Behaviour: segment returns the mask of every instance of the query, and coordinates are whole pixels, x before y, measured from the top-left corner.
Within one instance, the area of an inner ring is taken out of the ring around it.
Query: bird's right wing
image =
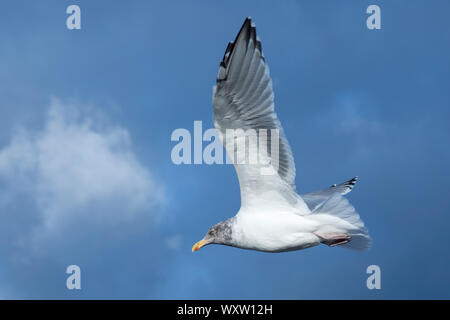
[[[295,166],[293,156],[282,127],[274,110],[274,98],[269,70],[262,53],[261,44],[256,35],[256,30],[249,17],[247,18],[234,42],[230,43],[221,62],[213,95],[214,124],[230,159],[233,160],[240,184],[241,194],[241,201],[243,206],[252,202],[260,204],[266,200],[271,203],[279,203],[287,200],[291,205],[308,210],[306,204],[298,196],[295,190]],[[266,148],[262,148],[261,140],[263,134],[267,133]],[[256,134],[258,141],[256,145],[250,142],[251,134]],[[245,145],[245,153],[239,152],[238,144]],[[256,163],[251,163],[250,157],[256,158]],[[233,136],[229,137],[228,132],[233,132]]]
[[[353,188],[355,184],[359,177],[355,177],[351,179],[338,185],[333,185],[326,189],[305,194],[301,195],[301,197],[306,203],[311,211],[313,211],[321,205],[326,201],[332,196],[337,193],[337,194],[344,195],[350,192]]]

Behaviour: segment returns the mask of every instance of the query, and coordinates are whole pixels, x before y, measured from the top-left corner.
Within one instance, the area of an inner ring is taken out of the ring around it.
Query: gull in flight
[[[263,55],[260,42],[250,18],[247,18],[234,42],[229,43],[219,69],[216,85],[213,92],[214,125],[228,155],[233,161],[240,185],[241,207],[235,216],[210,228],[205,237],[193,246],[192,251],[196,251],[209,244],[218,244],[267,252],[280,252],[304,249],[318,245],[339,246],[360,250],[368,248],[371,242],[367,229],[352,205],[343,196],[353,189],[357,177],[338,185],[333,185],[326,189],[301,195],[297,194],[294,180],[296,171],[292,153],[279,120],[274,110],[274,97],[269,70]],[[246,144],[248,137],[245,133],[250,129],[261,132],[274,132],[275,142],[268,138],[270,147],[264,148],[249,145],[244,154],[240,154],[234,144],[240,142]],[[259,163],[251,163],[238,159],[252,154],[258,154]],[[272,174],[263,171],[268,165],[274,169]],[[234,130],[233,139],[228,139],[227,131]],[[278,149],[272,151],[272,145],[278,145]]]

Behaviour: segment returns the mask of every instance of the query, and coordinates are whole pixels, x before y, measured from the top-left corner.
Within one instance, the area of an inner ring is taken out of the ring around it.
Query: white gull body
[[[345,247],[362,250],[370,246],[371,241],[366,228],[354,208],[343,196],[350,192],[356,182],[356,178],[323,190],[301,195],[297,194],[294,180],[296,171],[293,155],[279,120],[274,110],[274,97],[269,70],[262,53],[261,44],[250,18],[247,18],[235,40],[228,45],[218,73],[217,82],[213,92],[214,124],[229,157],[234,160],[241,191],[241,208],[235,216],[212,227],[203,239],[194,245],[193,251],[212,243],[268,252],[279,252],[297,250],[307,248],[323,243],[330,246],[341,245]],[[246,133],[250,129],[268,132],[269,147],[262,148],[249,143]],[[275,129],[278,133],[278,148],[273,152],[270,132]],[[228,129],[242,129],[242,133],[227,139]],[[240,142],[247,146],[246,153],[238,152],[237,146]],[[259,161],[251,164],[248,155],[256,155]],[[263,170],[269,166],[273,169],[273,174],[262,174]]]

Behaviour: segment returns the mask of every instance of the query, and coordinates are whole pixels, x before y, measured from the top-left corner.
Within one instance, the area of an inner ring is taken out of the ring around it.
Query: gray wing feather
[[[322,204],[326,201],[332,196],[337,193],[337,194],[344,195],[350,192],[353,188],[355,184],[359,177],[355,177],[351,179],[338,185],[335,184],[330,187],[326,189],[305,194],[301,195],[302,198],[308,206],[311,211],[313,211]]]
[[[295,165],[293,155],[281,125],[274,110],[274,97],[269,70],[262,53],[260,40],[256,37],[256,30],[250,19],[247,18],[234,42],[229,43],[219,69],[216,85],[214,89],[213,103],[214,111],[214,123],[216,128],[222,135],[222,141],[227,129],[239,128],[244,130],[251,129],[265,129],[269,130],[268,139],[267,156],[270,160],[276,155],[278,159],[278,177],[295,193]],[[254,182],[255,178],[249,178],[247,173],[251,171],[246,165],[239,166],[235,165],[241,185],[241,191],[249,184],[250,180]],[[271,155],[270,134],[270,129],[278,129],[279,135],[279,150],[277,154]],[[261,179],[260,185],[265,183]],[[224,144],[228,153],[228,147]],[[229,154],[230,158],[235,156]],[[269,184],[270,180],[265,182]]]

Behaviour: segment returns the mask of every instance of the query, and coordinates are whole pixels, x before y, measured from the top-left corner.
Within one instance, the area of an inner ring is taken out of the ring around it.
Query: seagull
[[[340,184],[334,184],[326,189],[300,195],[296,192],[295,181],[296,170],[293,155],[279,120],[274,110],[274,96],[268,67],[261,49],[261,40],[257,37],[255,25],[248,16],[234,41],[229,43],[219,68],[216,84],[213,89],[213,101],[214,123],[219,138],[233,162],[240,183],[241,208],[235,216],[217,224],[210,228],[205,237],[192,247],[193,252],[209,244],[217,244],[252,250],[267,252],[284,252],[304,249],[323,244],[331,247],[339,246],[362,251],[370,247],[371,239],[366,228],[355,209],[344,196],[352,190],[358,177]],[[246,143],[248,129],[263,132],[271,132],[270,138],[275,137],[275,143],[269,138],[270,147],[250,146],[243,155],[239,155],[239,149],[234,147],[236,142]],[[257,154],[260,161],[253,163],[238,160],[251,154]],[[234,130],[234,138],[228,139],[227,130]],[[268,167],[273,168],[272,173],[262,171]],[[278,145],[278,150],[272,151],[272,145]]]

